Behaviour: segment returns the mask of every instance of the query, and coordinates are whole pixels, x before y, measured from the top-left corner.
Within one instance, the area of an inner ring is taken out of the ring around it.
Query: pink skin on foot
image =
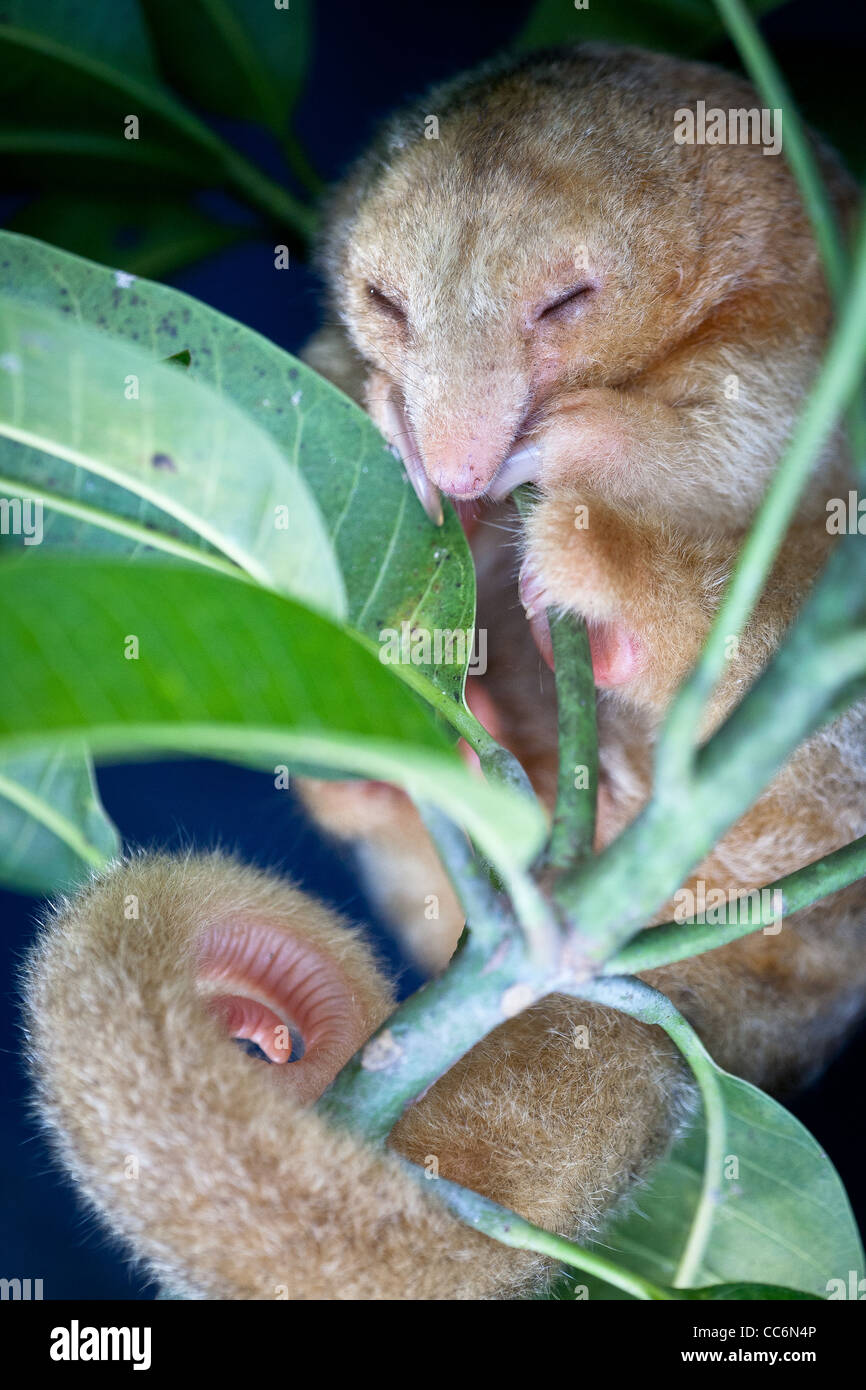
[[[645,665],[645,656],[638,638],[621,621],[586,622],[595,683],[598,688],[612,688],[623,685],[639,674]],[[543,587],[527,560],[522,567],[519,583],[519,593],[538,650],[549,667],[554,670],[553,650],[548,618],[544,602]]]
[[[197,973],[200,986],[209,997],[207,1006],[219,1017],[230,1036],[255,1042],[273,1063],[287,1063],[291,1056],[290,1027],[303,1037],[304,1055],[286,1070],[286,1082],[302,1102],[315,1101],[367,1035],[364,1021],[349,984],[337,966],[299,937],[293,937],[283,930],[258,922],[234,922],[211,927],[202,940]]]

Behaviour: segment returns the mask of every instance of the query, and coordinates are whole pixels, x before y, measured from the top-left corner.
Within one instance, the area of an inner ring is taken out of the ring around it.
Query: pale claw
[[[395,400],[392,392],[386,399],[383,410],[384,431],[392,447],[398,451],[410,482],[429,519],[437,526],[442,526],[444,519],[441,497],[438,489],[429,480],[420,457],[411,427],[403,409]]]
[[[525,444],[519,446],[505,458],[494,477],[488,490],[488,495],[495,501],[502,500],[517,487],[525,483],[535,483],[538,479],[540,460],[540,450],[535,444]]]

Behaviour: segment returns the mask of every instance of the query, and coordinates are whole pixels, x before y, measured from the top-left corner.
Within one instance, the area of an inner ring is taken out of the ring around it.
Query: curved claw
[[[444,519],[441,497],[438,489],[429,479],[423,466],[411,426],[402,407],[398,404],[391,393],[384,404],[384,428],[390,444],[400,455],[410,482],[429,519],[437,526],[442,526]]]

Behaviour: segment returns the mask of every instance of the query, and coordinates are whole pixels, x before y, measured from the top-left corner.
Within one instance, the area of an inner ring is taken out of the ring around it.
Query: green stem
[[[463,908],[474,940],[491,946],[503,938],[507,930],[515,926],[504,901],[494,890],[466,836],[457,824],[431,804],[421,803],[418,809]]]
[[[409,662],[399,662],[392,667],[402,680],[414,690],[445,719],[452,729],[464,739],[478,756],[483,771],[489,780],[511,788],[535,801],[535,794],[525,770],[513,754],[494,740],[461,699],[455,699],[433,683],[430,677]],[[371,638],[358,631],[356,637],[378,656],[381,647]]]
[[[506,938],[492,955],[480,952],[470,933],[469,941],[442,977],[424,986],[397,1010],[343,1070],[318,1102],[318,1109],[329,1119],[374,1143],[382,1143],[403,1111],[470,1049],[514,1012],[541,997],[544,987],[543,977],[533,972],[520,938]]]
[[[419,693],[478,753],[482,769],[489,780],[516,791],[530,799],[543,818],[543,808],[536,798],[524,769],[512,754],[494,740],[461,701],[455,700],[434,684],[428,676],[409,663],[401,662],[392,668],[406,684]],[[531,946],[534,963],[539,968],[552,963],[560,942],[560,934],[555,913],[531,877],[516,866],[498,862],[497,871],[510,898],[518,921]],[[378,657],[379,648],[371,637],[356,631],[353,636]]]
[[[556,802],[546,862],[556,869],[567,869],[592,853],[595,829],[599,768],[595,687],[589,641],[585,623],[566,614],[551,619],[550,629],[554,656],[559,738],[558,778]],[[585,786],[576,786],[578,775],[585,778]]]
[[[848,258],[835,210],[827,194],[813,148],[792,96],[743,0],[716,0],[716,6],[739,52],[743,65],[768,106],[783,111],[785,157],[795,178],[823,260],[831,293],[838,309],[843,307],[847,290]],[[862,399],[856,398],[849,407],[848,416],[849,432],[859,471],[866,477],[866,412]]]
[[[566,1238],[537,1227],[510,1210],[477,1193],[448,1180],[439,1178],[432,1183],[433,1194],[467,1225],[510,1247],[537,1252],[598,1278],[640,1300],[671,1300],[670,1292],[594,1251],[588,1250]]]
[[[209,22],[217,32],[224,47],[232,52],[235,61],[243,73],[248,88],[258,105],[262,122],[278,135],[288,165],[302,183],[317,197],[323,190],[323,183],[312,167],[302,147],[292,132],[280,134],[283,123],[283,104],[277,79],[267,71],[242,24],[238,22],[230,7],[212,3],[207,5]]]
[[[478,755],[482,770],[490,780],[510,787],[533,799],[535,795],[526,772],[515,756],[491,737],[477,719],[465,707],[457,711],[457,717],[452,719],[453,724]]]
[[[511,931],[522,931],[533,966],[539,969],[552,966],[561,946],[561,932],[551,906],[531,876],[514,867],[495,872],[496,878],[504,883],[511,900],[512,913],[507,902],[494,891],[482,861],[474,854],[468,841],[458,826],[435,807],[421,804],[418,808],[465,912],[476,944],[489,946],[498,944]]]
[[[586,623],[574,614],[549,612],[547,616],[553,650],[557,708],[558,740],[558,777],[556,802],[550,838],[543,862],[556,869],[564,870],[591,854],[594,839],[599,768],[595,684]],[[537,491],[527,484],[515,489],[513,499],[521,519],[526,520],[537,499]],[[579,769],[586,772],[586,787],[577,787],[575,781]]]
[[[586,959],[600,968],[677,888],[770,781],[788,756],[833,712],[840,712],[842,691],[852,698],[862,692],[849,670],[827,659],[852,620],[866,622],[866,550],[859,536],[848,536],[838,545],[791,634],[747,697],[700,752],[690,783],[659,789],[642,813],[602,854],[560,884],[559,894]],[[853,645],[851,654],[866,662],[866,643]],[[629,886],[623,901],[623,883]]]
[[[807,907],[866,876],[866,835],[840,849],[768,885],[760,891],[760,908],[757,916],[744,923],[737,920],[740,909],[735,901],[724,915],[724,921],[713,924],[701,924],[668,922],[641,932],[606,963],[602,973],[606,975],[635,974],[670,964],[717,948],[758,930]],[[780,895],[780,911],[775,909],[776,895]],[[735,920],[728,922],[730,910]]]
[[[223,173],[236,190],[245,195],[253,205],[270,216],[277,225],[289,228],[296,232],[304,242],[309,243],[314,239],[318,225],[318,217],[316,212],[267,176],[223,141],[217,140],[213,148],[220,161]]]
[[[43,130],[24,128],[19,125],[14,131],[0,131],[0,156],[31,155],[50,155],[111,161],[117,161],[121,156],[143,167],[156,169],[163,173],[172,173],[189,182],[200,179],[201,168],[190,148],[175,150],[150,142],[121,142],[116,137],[73,130]],[[108,178],[107,172],[102,170],[101,177]]]
[[[328,187],[312,164],[305,150],[292,131],[288,131],[282,138],[281,143],[284,156],[287,164],[298,180],[314,198],[318,199]]]

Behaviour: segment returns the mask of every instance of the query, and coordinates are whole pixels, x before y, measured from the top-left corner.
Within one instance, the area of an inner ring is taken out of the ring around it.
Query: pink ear
[[[347,981],[336,961],[311,945],[305,938],[261,922],[240,921],[212,926],[202,938],[197,975],[201,991],[208,996],[208,1007],[219,1017],[231,1037],[253,1040],[273,1063],[288,1063],[294,1051],[297,1059],[283,1071],[282,1080],[302,1102],[315,1101],[370,1032]],[[303,1040],[302,1051],[293,1045],[293,1034]]]

